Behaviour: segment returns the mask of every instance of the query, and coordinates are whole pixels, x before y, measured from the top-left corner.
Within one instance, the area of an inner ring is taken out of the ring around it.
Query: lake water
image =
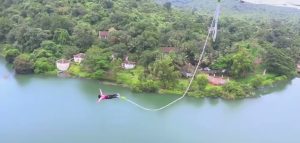
[[[290,82],[280,84],[266,92],[274,91],[272,93],[261,97],[234,101],[227,101],[219,99],[197,99],[188,97],[170,107],[165,110],[158,112],[152,112],[144,111],[134,106],[123,100],[119,99],[104,101],[96,105],[96,100],[99,86],[108,93],[118,92],[127,97],[143,105],[150,107],[159,107],[178,97],[176,96],[162,96],[151,94],[146,94],[138,95],[125,88],[113,86],[103,85],[94,80],[72,79],[31,75],[13,75],[13,73],[5,64],[3,60],[0,60],[0,143],[7,143],[117,143],[125,142],[132,143],[299,143],[300,123],[299,125],[300,117],[299,111],[300,107],[300,79],[296,78]]]

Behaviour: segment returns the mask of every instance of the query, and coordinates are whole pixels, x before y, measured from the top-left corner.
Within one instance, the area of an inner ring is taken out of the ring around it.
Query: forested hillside
[[[0,0],[0,53],[12,64],[18,73],[56,74],[55,62],[60,58],[71,59],[75,53],[86,53],[85,58],[81,64],[74,64],[69,68],[68,73],[75,76],[113,81],[127,85],[136,91],[170,93],[182,93],[186,86],[188,80],[183,73],[192,71],[203,45],[216,3],[210,0],[206,0],[207,5],[201,4],[201,7],[185,11],[175,8],[173,4],[168,2],[157,3],[153,0],[58,0],[54,1],[44,0]],[[294,76],[296,72],[296,65],[300,58],[300,18],[294,15],[300,12],[296,10],[285,9],[279,13],[290,16],[289,18],[280,16],[276,17],[252,18],[262,13],[247,12],[252,6],[242,4],[235,8],[247,13],[243,15],[231,14],[226,5],[220,19],[219,32],[216,42],[210,41],[201,68],[208,69],[202,72],[212,75],[223,76],[231,81],[223,86],[215,86],[208,84],[208,77],[202,73],[198,75],[189,95],[198,96],[220,96],[226,98],[239,98],[251,95],[252,89],[260,86],[272,84],[274,81]],[[134,70],[122,70],[121,63],[126,57],[138,64]],[[284,12],[293,10],[292,14]]]

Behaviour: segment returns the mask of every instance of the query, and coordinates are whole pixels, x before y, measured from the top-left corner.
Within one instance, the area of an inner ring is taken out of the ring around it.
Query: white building
[[[125,69],[131,69],[135,68],[136,64],[135,62],[132,62],[128,60],[128,58],[127,56],[125,60],[122,64],[122,67]]]
[[[78,54],[77,54],[73,56],[74,58],[74,62],[79,63],[83,62],[81,61],[84,60],[85,54],[84,53],[80,53]]]
[[[56,66],[59,71],[67,71],[70,65],[70,61],[69,60],[61,59],[57,61],[56,62]]]

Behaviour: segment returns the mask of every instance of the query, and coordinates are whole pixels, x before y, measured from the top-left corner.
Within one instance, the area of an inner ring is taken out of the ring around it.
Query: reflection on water
[[[257,90],[256,93],[258,96],[265,95],[272,93],[283,91],[289,86],[287,85],[289,85],[293,82],[290,80],[283,80],[285,81],[281,81],[274,84],[270,86],[264,87]]]

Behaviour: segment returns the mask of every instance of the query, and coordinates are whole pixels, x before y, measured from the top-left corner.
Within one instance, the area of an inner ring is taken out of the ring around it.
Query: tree
[[[44,58],[42,57],[47,58],[55,57],[52,52],[53,51],[46,50],[48,49],[39,48],[37,49],[35,49],[32,53],[32,54],[33,59]]]
[[[114,4],[113,1],[109,0],[103,0],[103,2],[102,3],[104,8],[109,9],[113,8]]]
[[[163,6],[169,11],[171,11],[172,5],[172,3],[170,2],[166,2],[166,4],[165,2]]]
[[[246,77],[246,75],[254,69],[254,65],[253,63],[254,59],[251,54],[247,49],[243,48],[238,48],[238,52],[232,55],[232,59],[231,74],[235,77],[239,78],[242,77]]]
[[[54,30],[59,28],[64,29],[65,29],[69,32],[67,33],[71,33],[73,32],[74,22],[68,17],[54,15],[52,16],[51,17],[52,22],[51,25],[51,30],[54,31]]]
[[[70,58],[74,56],[72,55],[78,54],[80,50],[75,46],[63,46],[62,51],[62,53],[65,58]]]
[[[82,16],[86,14],[86,12],[83,6],[81,5],[77,5],[76,7],[72,9],[72,16],[77,17]]]
[[[51,52],[53,55],[53,56],[58,57],[60,57],[62,52],[62,48],[61,46],[56,44],[52,41],[48,40],[46,40],[41,43],[41,48]]]
[[[96,34],[95,34],[93,29],[91,28],[90,24],[86,23],[79,23],[74,29],[73,38],[75,42],[75,43],[79,48],[81,52],[85,52],[89,47],[91,47],[95,40]]]
[[[175,67],[172,64],[172,60],[170,57],[166,57],[162,59],[157,59],[153,64],[151,68],[151,74],[155,76],[159,81],[160,79],[160,83],[163,89],[169,89],[173,87],[178,83],[179,73],[178,71],[175,71]]]
[[[225,92],[223,96],[228,99],[233,99],[240,98],[246,96],[246,94],[240,84],[236,82],[232,81],[231,81],[227,83],[223,86],[224,93]]]
[[[9,34],[7,33],[11,30],[12,26],[12,23],[9,19],[4,17],[0,17],[0,42],[5,41],[6,39],[6,34]]]
[[[139,75],[138,82],[134,85],[133,90],[137,92],[148,92],[150,93],[157,92],[159,88],[159,82],[154,80],[151,76],[149,76],[143,71],[138,73]]]
[[[67,30],[65,29],[59,29],[61,28],[57,29],[54,31],[53,39],[56,43],[64,45],[62,44],[66,44],[69,43],[70,37],[70,36]]]
[[[13,63],[15,59],[20,53],[21,52],[17,49],[13,48],[14,49],[8,49],[5,53],[5,58],[8,63]]]
[[[225,69],[230,69],[230,68],[232,64],[231,55],[229,57],[229,55],[227,56],[222,56],[218,57],[216,61],[214,62],[212,62],[214,63],[210,66],[214,69],[220,70]]]
[[[22,52],[31,52],[35,49],[39,48],[42,41],[47,40],[51,35],[49,31],[43,30],[39,28],[32,28],[25,25],[23,25],[10,31],[9,38],[12,43],[17,43],[17,45]]]
[[[198,86],[198,90],[203,91],[205,90],[206,86],[207,86],[209,81],[208,80],[207,76],[202,74],[198,75],[196,78],[196,82]]]
[[[109,69],[109,66],[111,53],[103,49],[97,47],[93,47],[87,50],[85,59],[83,62],[84,70],[90,73],[91,73],[92,77],[98,79],[102,77],[105,71]]]
[[[34,73],[44,73],[50,71],[54,71],[55,69],[55,67],[54,62],[53,62],[46,58],[41,58],[37,59],[34,63]]]
[[[158,52],[154,52],[150,51],[146,50],[148,51],[144,51],[142,55],[144,55],[140,57],[139,63],[145,67],[149,67],[147,66],[154,62],[156,58],[157,58],[159,54]]]
[[[16,73],[21,74],[26,74],[33,73],[34,65],[31,58],[29,54],[22,54],[16,57],[14,62],[13,65],[16,72]]]
[[[267,71],[273,73],[277,75],[285,75],[289,77],[295,75],[296,73],[295,66],[296,68],[295,62],[289,55],[285,54],[282,49],[272,48],[268,48],[264,59],[265,65],[267,69]]]

